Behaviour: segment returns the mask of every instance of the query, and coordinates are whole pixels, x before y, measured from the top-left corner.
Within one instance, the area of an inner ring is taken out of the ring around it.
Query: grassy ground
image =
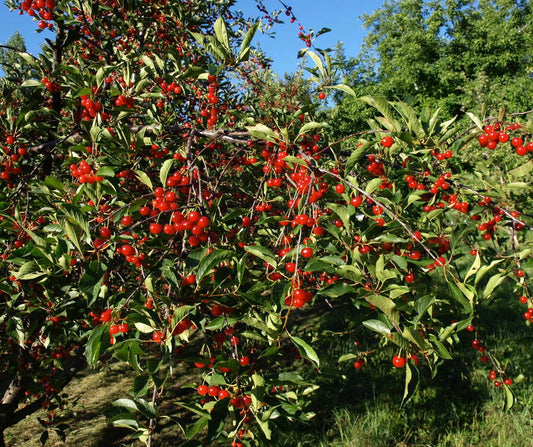
[[[486,336],[486,342],[502,360],[510,365],[508,369],[512,378],[524,374],[525,380],[512,386],[516,396],[516,405],[509,413],[501,410],[503,390],[495,388],[487,379],[488,367],[477,359],[478,355],[469,347],[470,341],[467,333],[463,338],[464,349],[459,357],[442,365],[436,378],[430,380],[429,373],[422,368],[420,389],[404,407],[400,407],[404,386],[404,372],[393,368],[388,361],[375,360],[359,371],[347,364],[339,366],[334,359],[323,359],[322,375],[318,378],[320,386],[311,408],[318,415],[310,425],[293,424],[275,427],[271,446],[303,447],[527,447],[533,444],[533,384],[530,377],[533,366],[533,357],[531,329],[525,326],[518,311],[510,311],[507,302],[485,309],[482,320],[490,323],[481,329]],[[133,379],[126,366],[114,365],[102,371],[86,370],[70,383],[65,392],[72,396],[70,409],[58,421],[70,425],[67,439],[64,443],[52,432],[46,446],[115,447],[132,444],[128,439],[128,431],[107,426],[102,412],[115,398],[126,397]],[[6,431],[7,445],[11,447],[40,447],[39,437],[43,429],[34,416]],[[152,447],[167,447],[179,445],[181,436],[178,427],[169,420],[162,420]],[[161,409],[164,414],[177,415],[181,409],[174,402],[185,391],[176,384],[167,389],[165,403]],[[336,350],[325,343],[318,351],[323,355]],[[465,360],[474,366],[469,368],[463,367]],[[181,377],[180,383],[193,377]],[[230,445],[227,441],[217,445]]]

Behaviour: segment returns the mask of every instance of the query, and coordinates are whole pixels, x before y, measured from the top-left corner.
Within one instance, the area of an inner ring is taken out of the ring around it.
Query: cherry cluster
[[[509,133],[516,131],[522,127],[519,123],[514,123],[508,126],[507,125],[503,131],[501,128],[501,124],[497,122],[493,125],[488,125],[484,127],[484,134],[479,135],[478,140],[481,147],[486,147],[491,150],[495,150],[499,143],[503,144],[510,141],[511,146],[515,148],[515,153],[520,156],[524,156],[533,151],[533,141],[531,141],[526,144],[521,136],[516,136],[511,139]]]
[[[93,169],[86,160],[82,160],[77,164],[71,164],[70,167],[71,175],[77,179],[80,184],[88,184],[97,183],[103,181],[103,176],[95,175]]]
[[[20,4],[21,13],[25,12],[32,17],[41,18],[38,24],[38,27],[43,30],[46,28],[53,28],[53,25],[50,21],[54,20],[54,15],[53,11],[56,6],[56,0],[25,0]]]

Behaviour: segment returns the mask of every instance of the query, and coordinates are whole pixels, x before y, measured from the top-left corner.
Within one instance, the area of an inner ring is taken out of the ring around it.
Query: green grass
[[[336,360],[338,353],[351,349],[353,341],[343,340],[344,346],[328,339],[313,343],[321,355],[322,364],[321,375],[314,378],[320,386],[308,407],[318,415],[309,423],[276,423],[273,427],[273,439],[269,447],[524,447],[531,446],[533,438],[533,383],[530,376],[533,369],[532,330],[524,324],[518,309],[510,310],[508,302],[502,301],[482,309],[484,326],[480,328],[488,345],[502,362],[507,365],[510,377],[524,376],[523,381],[512,386],[516,397],[516,405],[509,413],[501,410],[503,389],[496,389],[487,379],[489,366],[478,361],[479,354],[470,348],[471,333],[462,334],[460,354],[454,360],[443,363],[435,379],[431,379],[428,369],[421,365],[421,381],[419,391],[401,408],[401,401],[404,389],[404,371],[393,368],[386,354],[373,356],[363,370],[354,370],[350,362],[339,365]],[[72,396],[70,408],[59,416],[57,420],[70,426],[65,444],[52,431],[47,446],[100,447],[141,446],[129,440],[127,430],[108,427],[102,412],[115,399],[127,396],[133,377],[127,366],[113,365],[101,371],[86,370],[71,382],[65,391]],[[40,447],[39,437],[43,429],[33,416],[6,431],[7,445],[11,447]],[[188,389],[181,388],[180,384],[194,380],[195,371],[178,370],[176,381],[167,387],[161,409],[161,414],[183,417],[183,410],[175,403]],[[168,419],[162,419],[151,447],[178,446],[182,440],[180,429]],[[229,441],[205,445],[227,446]],[[45,417],[46,413],[40,412],[38,416]]]

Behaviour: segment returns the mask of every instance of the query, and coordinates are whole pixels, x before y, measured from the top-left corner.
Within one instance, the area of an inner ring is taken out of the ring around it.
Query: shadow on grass
[[[320,353],[334,353],[323,365],[322,372],[317,381],[319,387],[308,410],[314,411],[317,415],[309,424],[283,424],[278,431],[284,436],[277,436],[273,445],[288,446],[318,446],[317,439],[321,439],[322,445],[392,447],[440,445],[462,445],[462,440],[454,444],[445,440],[455,436],[462,439],[478,439],[471,432],[491,418],[491,424],[505,420],[505,413],[500,410],[503,393],[503,389],[496,389],[487,379],[491,365],[480,361],[478,352],[470,347],[474,334],[466,332],[461,334],[459,354],[453,359],[442,363],[439,367],[437,376],[432,379],[430,370],[420,362],[420,388],[407,403],[401,406],[405,383],[405,371],[394,368],[388,359],[374,355],[362,370],[355,370],[350,362],[337,364],[334,354],[343,354],[342,346],[324,344],[315,346]],[[529,328],[525,326],[518,309],[509,309],[509,302],[501,300],[488,306],[480,306],[480,321],[485,322],[479,329],[485,343],[503,365],[508,365],[508,377],[516,377],[522,374],[528,376],[533,368]],[[519,412],[530,405],[533,385],[527,380],[513,388],[519,397],[516,408]],[[347,436],[348,426],[352,426],[350,436],[361,436],[357,439],[339,441]],[[529,421],[529,437],[533,430]],[[526,413],[523,426],[529,418]],[[354,425],[360,425],[354,432]]]

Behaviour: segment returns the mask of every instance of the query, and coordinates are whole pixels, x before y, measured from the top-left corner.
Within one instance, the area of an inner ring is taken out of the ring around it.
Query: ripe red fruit
[[[340,184],[337,184],[335,187],[335,191],[339,194],[343,194],[345,192],[345,188],[344,185]]]
[[[361,358],[361,359],[356,360],[353,365],[355,369],[362,369],[364,367],[365,361],[365,360]]]
[[[208,386],[206,385],[200,385],[197,387],[197,391],[199,395],[204,396],[207,394],[208,390]]]
[[[103,311],[100,316],[100,321],[103,322],[110,322],[112,317],[112,310],[110,309],[106,309],[108,310]]]
[[[15,140],[13,136],[12,135],[8,135],[6,138],[6,143],[11,145],[12,144],[13,144]]]
[[[361,196],[356,196],[358,197],[353,197],[350,202],[352,206],[357,207],[361,205],[363,201],[363,197]]]
[[[314,252],[315,251],[311,248],[307,247],[301,250],[301,253],[302,257],[307,258],[309,258],[313,256]]]
[[[99,231],[99,233],[102,238],[107,239],[111,236],[112,232],[111,231],[108,227],[101,227]]]
[[[125,226],[130,226],[132,224],[133,220],[131,216],[123,216],[121,220],[121,223]]]
[[[218,386],[210,386],[209,388],[208,386],[208,390],[207,394],[212,397],[217,397],[220,390]]]
[[[324,92],[320,92],[318,95],[318,98],[322,100],[324,100],[326,98],[326,94]]]
[[[162,342],[163,334],[161,331],[155,331],[152,335],[152,340],[157,343],[161,343]]]
[[[149,229],[150,233],[155,234],[159,234],[161,233],[163,229],[163,225],[160,224],[156,222],[153,222],[149,225]]]
[[[401,357],[402,356],[395,355],[392,360],[393,365],[397,368],[402,368],[404,367],[406,362],[405,358]]]
[[[483,134],[478,137],[478,141],[481,147],[486,147],[489,141],[488,135],[484,134]]]
[[[383,207],[379,205],[374,205],[372,209],[373,214],[375,215],[379,215],[383,214]]]
[[[393,137],[389,136],[388,136],[381,138],[381,144],[382,146],[387,148],[391,147],[394,143],[394,141]]]

